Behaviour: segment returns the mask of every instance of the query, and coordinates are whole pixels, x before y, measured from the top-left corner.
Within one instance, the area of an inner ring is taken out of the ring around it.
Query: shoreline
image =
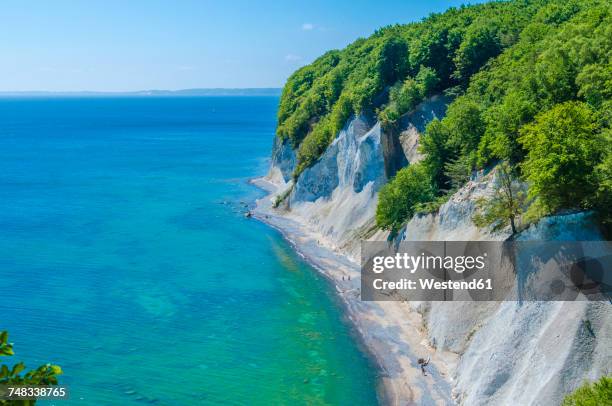
[[[422,316],[407,304],[396,302],[366,302],[360,300],[360,266],[343,254],[321,243],[324,238],[308,229],[307,225],[288,215],[272,208],[271,198],[279,186],[264,177],[251,179],[249,183],[267,192],[265,196],[256,200],[255,208],[251,212],[254,218],[279,231],[299,255],[330,282],[342,304],[345,315],[357,332],[360,343],[368,356],[378,368],[379,385],[376,389],[380,404],[399,405],[417,404],[422,405],[454,404],[450,382],[449,371],[456,363],[457,357],[454,353],[437,351],[429,345]],[[417,362],[418,358],[431,358],[426,377],[422,374]]]
[[[349,323],[352,330],[351,334],[357,342],[358,349],[363,352],[368,359],[377,368],[377,375],[378,385],[375,389],[377,397],[381,405],[391,404],[388,390],[381,381],[381,378],[385,373],[384,365],[378,357],[370,349],[364,339],[363,332],[359,330],[353,317],[352,318],[351,310],[348,304],[339,293],[339,288],[332,277],[309,256],[302,251],[296,241],[291,238],[291,234],[283,228],[269,221],[269,219],[258,215],[255,211],[252,217],[279,232],[282,236],[290,245],[294,252],[310,266],[316,270],[334,289],[337,296],[333,298],[336,303],[342,307],[344,319]]]

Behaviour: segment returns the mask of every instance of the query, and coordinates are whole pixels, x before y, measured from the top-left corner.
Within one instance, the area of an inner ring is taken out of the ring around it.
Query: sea
[[[49,362],[61,366],[63,373],[58,380],[69,389],[69,399],[38,402],[43,405],[376,405],[377,369],[363,351],[328,282],[298,256],[278,232],[244,214],[264,193],[248,183],[249,179],[266,174],[275,128],[278,97],[213,97],[13,97],[0,99],[0,330],[7,330],[16,355],[0,358],[0,362],[11,365],[23,360],[30,369]]]

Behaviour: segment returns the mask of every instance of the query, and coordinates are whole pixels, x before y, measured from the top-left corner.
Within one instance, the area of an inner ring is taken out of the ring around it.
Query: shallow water
[[[328,284],[297,256],[275,230],[245,217],[243,204],[250,204],[261,193],[246,182],[248,178],[265,173],[274,131],[277,97],[203,97],[199,98],[120,98],[0,99],[0,329],[9,330],[17,357],[32,367],[50,361],[61,365],[65,372],[60,381],[70,387],[71,399],[54,403],[59,405],[218,404],[375,404],[375,369],[358,349]]]

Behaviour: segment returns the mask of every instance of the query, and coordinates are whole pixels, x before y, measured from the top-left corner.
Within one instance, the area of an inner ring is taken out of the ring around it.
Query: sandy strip
[[[257,205],[253,212],[254,217],[279,230],[302,256],[332,282],[347,311],[347,315],[354,325],[368,350],[380,369],[381,385],[378,392],[382,404],[399,405],[448,405],[455,404],[452,398],[452,379],[449,374],[456,364],[458,358],[454,353],[437,351],[429,345],[422,316],[405,303],[397,302],[365,302],[360,300],[360,273],[359,264],[354,263],[344,256],[323,245],[321,236],[309,231],[306,226],[297,219],[272,208],[270,195],[257,201]],[[263,178],[252,180],[253,184],[273,194],[276,190],[276,185]],[[418,358],[431,359],[427,369],[427,376],[423,375],[417,362]]]

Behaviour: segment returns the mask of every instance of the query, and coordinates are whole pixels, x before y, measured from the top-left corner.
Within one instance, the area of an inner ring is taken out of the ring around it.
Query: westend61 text
[[[438,281],[432,278],[425,279],[418,279],[418,285],[416,280],[403,279],[396,281],[388,281],[381,279],[374,279],[373,283],[373,287],[378,290],[415,290],[419,289],[426,290],[492,290],[493,288],[491,279],[475,279],[468,281]]]

